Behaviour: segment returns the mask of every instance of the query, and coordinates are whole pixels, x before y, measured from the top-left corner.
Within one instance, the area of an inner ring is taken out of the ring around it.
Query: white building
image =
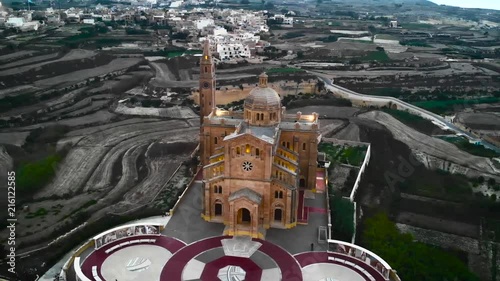
[[[390,21],[389,27],[392,28],[397,28],[398,26],[398,22],[396,21]]]
[[[201,30],[205,28],[205,27],[212,26],[215,24],[213,19],[209,19],[207,18],[205,19],[199,19],[194,22],[196,29]]]
[[[216,26],[213,30],[213,35],[216,36],[220,36],[227,35],[228,33],[226,29],[224,27]]]
[[[24,17],[9,17],[5,24],[6,27],[13,28],[21,28],[24,24],[26,22]]]
[[[283,17],[283,23],[281,24],[285,25],[289,25],[292,26],[293,24],[293,17],[285,17],[284,19]]]
[[[227,60],[235,58],[250,58],[251,55],[249,47],[240,43],[219,43],[217,44],[217,48],[216,50],[221,60]]]
[[[39,29],[40,25],[41,24],[37,21],[32,21],[24,23],[20,29],[23,31],[35,31]]]
[[[173,1],[172,3],[171,1],[170,8],[180,8],[183,2],[184,1]]]
[[[113,20],[113,16],[109,14],[106,14],[102,15],[102,20],[105,22],[109,22]]]
[[[58,14],[51,14],[46,16],[47,18],[47,23],[53,24],[57,24],[60,23],[60,15]]]
[[[92,19],[83,19],[83,24],[86,24],[95,25],[95,19],[91,18]]]

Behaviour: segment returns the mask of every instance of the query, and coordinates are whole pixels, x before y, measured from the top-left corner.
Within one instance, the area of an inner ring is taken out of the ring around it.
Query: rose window
[[[246,161],[242,164],[243,170],[247,171],[251,171],[253,167],[253,164],[250,162]]]

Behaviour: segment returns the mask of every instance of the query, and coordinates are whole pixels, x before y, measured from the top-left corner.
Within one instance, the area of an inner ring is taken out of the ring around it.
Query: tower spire
[[[205,60],[209,60],[211,59],[210,42],[208,38],[206,38],[204,42],[203,55],[203,59]]]

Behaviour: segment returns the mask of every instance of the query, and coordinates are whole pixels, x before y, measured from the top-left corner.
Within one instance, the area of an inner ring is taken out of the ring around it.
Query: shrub
[[[470,272],[465,264],[455,256],[438,248],[419,242],[415,242],[411,234],[404,234],[399,231],[394,223],[390,221],[384,213],[379,213],[370,218],[366,219],[364,223],[364,230],[362,236],[362,242],[363,246],[379,255],[395,269],[402,280],[416,280],[437,281],[450,280],[473,281],[480,281],[477,277]]]
[[[332,223],[332,230],[331,228],[333,238],[336,239],[345,241],[350,242],[354,233],[354,204],[347,199],[341,197],[340,193],[339,195],[330,195],[330,204]]]

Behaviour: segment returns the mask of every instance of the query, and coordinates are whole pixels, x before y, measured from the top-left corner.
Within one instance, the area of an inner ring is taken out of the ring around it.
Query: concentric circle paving
[[[97,279],[91,277],[97,274],[100,279],[105,280],[135,281],[139,280],[180,281],[230,281],[234,280],[257,281],[271,281],[275,280],[298,281],[323,281],[327,280],[346,281],[385,281],[384,277],[373,267],[367,262],[346,254],[321,252],[306,252],[293,256],[280,247],[264,240],[242,237],[222,236],[209,238],[187,245],[181,241],[174,238],[158,235],[145,235],[125,238],[106,245],[90,254],[82,264],[82,272],[92,280]]]
[[[163,267],[167,261],[173,254],[186,245],[185,243],[177,239],[163,236],[153,235],[143,235],[130,237],[113,242],[91,253],[84,261],[82,265],[82,272],[89,277],[93,276],[92,270],[95,266],[98,276],[103,280],[118,280],[122,281],[149,280],[157,279]],[[153,240],[156,242],[143,242],[120,248],[112,252],[105,252],[110,249],[125,242],[132,241],[143,240],[141,239]]]
[[[301,267],[291,255],[280,247],[260,239],[253,239],[246,242],[232,242],[235,240],[230,236],[221,236],[198,241],[187,246],[175,253],[169,260],[162,271],[160,281],[203,280],[225,280],[218,277],[221,273],[221,269],[232,268],[241,268],[245,273],[245,281],[276,280],[303,281],[302,276]],[[228,249],[228,245],[231,245],[231,249]],[[232,252],[228,256],[228,251]]]
[[[385,278],[374,268],[365,263],[360,260],[350,256],[336,253],[316,252],[307,252],[293,256],[298,261],[302,268],[302,273],[304,277],[304,281],[320,281],[332,279],[342,281],[346,280],[353,281],[385,281]]]

